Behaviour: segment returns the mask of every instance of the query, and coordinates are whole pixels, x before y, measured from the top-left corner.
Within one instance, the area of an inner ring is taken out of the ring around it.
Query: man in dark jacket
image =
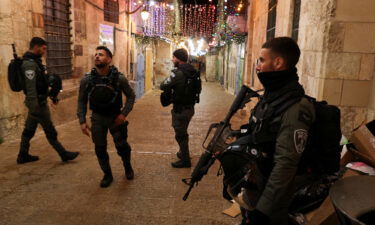
[[[92,112],[91,122],[92,124],[92,139],[95,145],[95,150],[99,164],[104,173],[104,176],[99,185],[104,188],[109,186],[112,182],[113,178],[107,151],[107,134],[109,130],[113,138],[118,155],[122,158],[125,171],[125,175],[128,180],[134,179],[134,173],[131,164],[131,148],[127,141],[127,131],[128,122],[126,118],[132,109],[135,101],[135,96],[134,92],[125,76],[117,70],[116,66],[111,66],[112,54],[110,50],[104,46],[97,46],[95,56],[95,67],[81,80],[78,101],[78,106],[77,113],[83,134],[90,136],[90,128],[86,122],[87,105],[88,101]],[[126,98],[125,106],[123,108],[122,94],[125,94]]]
[[[188,130],[188,126],[194,114],[194,106],[196,102],[196,99],[186,92],[187,78],[195,76],[197,72],[192,65],[187,63],[188,59],[188,52],[184,49],[177,49],[173,54],[172,62],[176,68],[172,72],[170,76],[161,83],[160,89],[166,92],[172,93],[173,108],[171,112],[172,116],[172,125],[175,131],[175,138],[179,146],[179,152],[177,153],[178,161],[171,163],[172,167],[177,168],[187,168],[191,167],[191,163],[190,158],[188,142],[189,140]]]
[[[41,57],[46,53],[47,43],[42,38],[34,37],[30,42],[29,50],[23,55],[22,71],[25,76],[24,78],[25,84],[24,90],[25,96],[25,104],[28,109],[28,113],[21,139],[20,149],[16,163],[21,164],[36,161],[40,158],[29,154],[30,141],[34,135],[38,124],[41,124],[48,140],[48,141],[58,153],[63,161],[73,160],[78,156],[79,152],[70,152],[65,149],[57,139],[57,132],[52,122],[49,109],[47,102],[47,98],[49,95],[49,89],[47,77],[45,71],[44,65],[42,65]],[[58,101],[53,101],[53,104],[58,104]]]
[[[298,81],[298,75],[295,66],[299,60],[300,52],[298,45],[294,40],[288,37],[278,37],[270,40],[263,44],[260,54],[259,62],[256,68],[258,73],[258,77],[265,90],[264,94],[254,109],[250,118],[249,127],[248,144],[254,152],[261,152],[262,160],[258,165],[262,174],[265,178],[263,186],[256,197],[250,189],[246,188],[243,195],[243,200],[251,210],[247,211],[242,224],[247,225],[288,225],[288,208],[291,202],[293,194],[297,184],[296,181],[297,174],[303,174],[303,171],[299,171],[299,167],[301,156],[305,149],[311,126],[315,119],[315,109],[313,103],[308,100],[304,95],[304,90]]]

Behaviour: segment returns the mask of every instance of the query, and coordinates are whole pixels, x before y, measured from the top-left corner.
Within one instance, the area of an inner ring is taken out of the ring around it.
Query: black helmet
[[[61,78],[57,75],[53,73],[54,74],[48,74],[48,84],[51,88],[49,92],[49,96],[53,98],[56,98],[62,89],[62,82]]]

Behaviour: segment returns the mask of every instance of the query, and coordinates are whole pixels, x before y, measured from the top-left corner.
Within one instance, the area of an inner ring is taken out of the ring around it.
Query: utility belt
[[[121,108],[115,107],[117,108],[109,108],[105,109],[98,107],[93,106],[95,105],[90,105],[90,109],[94,112],[103,116],[112,116],[119,115],[121,112]]]
[[[173,104],[173,112],[176,113],[182,113],[182,111],[189,109],[194,109],[194,105],[181,105]]]

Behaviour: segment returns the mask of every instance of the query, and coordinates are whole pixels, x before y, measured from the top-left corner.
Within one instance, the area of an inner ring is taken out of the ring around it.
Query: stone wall
[[[328,41],[328,48],[330,52],[326,55],[327,67],[323,74],[329,79],[341,80],[342,84],[341,92],[340,105],[342,109],[348,112],[344,118],[346,125],[344,128],[350,131],[366,120],[371,120],[375,119],[375,86],[374,82],[375,64],[375,16],[374,12],[375,6],[375,2],[371,0],[352,1],[346,0],[336,0],[336,9],[331,24],[330,35]],[[330,90],[331,86],[325,89]],[[333,57],[337,59],[332,60]],[[336,73],[337,70],[341,72]]]
[[[217,76],[217,62],[218,58],[216,54],[208,55],[208,54],[204,57],[206,57],[206,77],[208,81],[215,81]]]
[[[114,27],[114,32],[115,48],[113,60],[113,64],[127,76],[130,72],[130,67],[129,67],[131,59],[131,25],[129,21],[130,20],[129,16],[125,13],[126,5],[125,1],[119,1],[119,9],[120,13],[119,18],[119,24],[115,24],[110,22],[104,21],[104,15],[102,10],[104,7],[104,0],[88,0],[91,4],[83,0],[74,0],[73,8],[74,14],[73,22],[72,24],[74,32],[74,55],[73,59],[74,69],[74,77],[79,78],[83,76],[85,72],[89,71],[93,66],[93,56],[95,52],[95,48],[99,45],[99,24],[109,25]]]
[[[301,6],[300,37],[299,43],[302,51],[300,67],[299,67],[302,72],[302,81],[306,88],[308,94],[315,96],[319,99],[325,99],[331,104],[340,106],[342,113],[342,130],[346,136],[350,136],[351,131],[367,119],[370,120],[374,119],[374,111],[375,99],[373,98],[375,87],[372,81],[374,76],[375,46],[374,42],[375,34],[375,16],[372,9],[375,9],[375,2],[370,0],[357,1],[341,0],[313,0],[308,3],[303,1]]]
[[[259,55],[262,44],[265,42],[266,38],[267,19],[268,13],[268,0],[260,0],[256,1],[250,1],[248,13],[249,13],[248,18],[251,21],[248,23],[249,29],[248,37],[247,44],[248,42],[247,53],[247,72],[244,79],[249,85],[256,89],[260,89],[261,85],[254,72],[255,68],[255,63]]]
[[[172,58],[172,45],[164,41],[158,40],[155,46],[156,47],[155,52],[155,58],[154,62],[155,62],[154,68],[155,82],[156,87],[158,87],[163,80],[170,75],[170,73],[173,68],[173,64],[171,60]]]

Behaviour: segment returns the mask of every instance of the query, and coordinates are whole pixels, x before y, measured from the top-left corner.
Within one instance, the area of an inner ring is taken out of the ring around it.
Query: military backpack
[[[25,86],[24,75],[22,71],[22,65],[23,61],[22,58],[18,57],[16,53],[14,44],[12,44],[13,52],[14,59],[12,59],[8,66],[8,82],[10,87],[12,91],[17,92],[23,91]]]

